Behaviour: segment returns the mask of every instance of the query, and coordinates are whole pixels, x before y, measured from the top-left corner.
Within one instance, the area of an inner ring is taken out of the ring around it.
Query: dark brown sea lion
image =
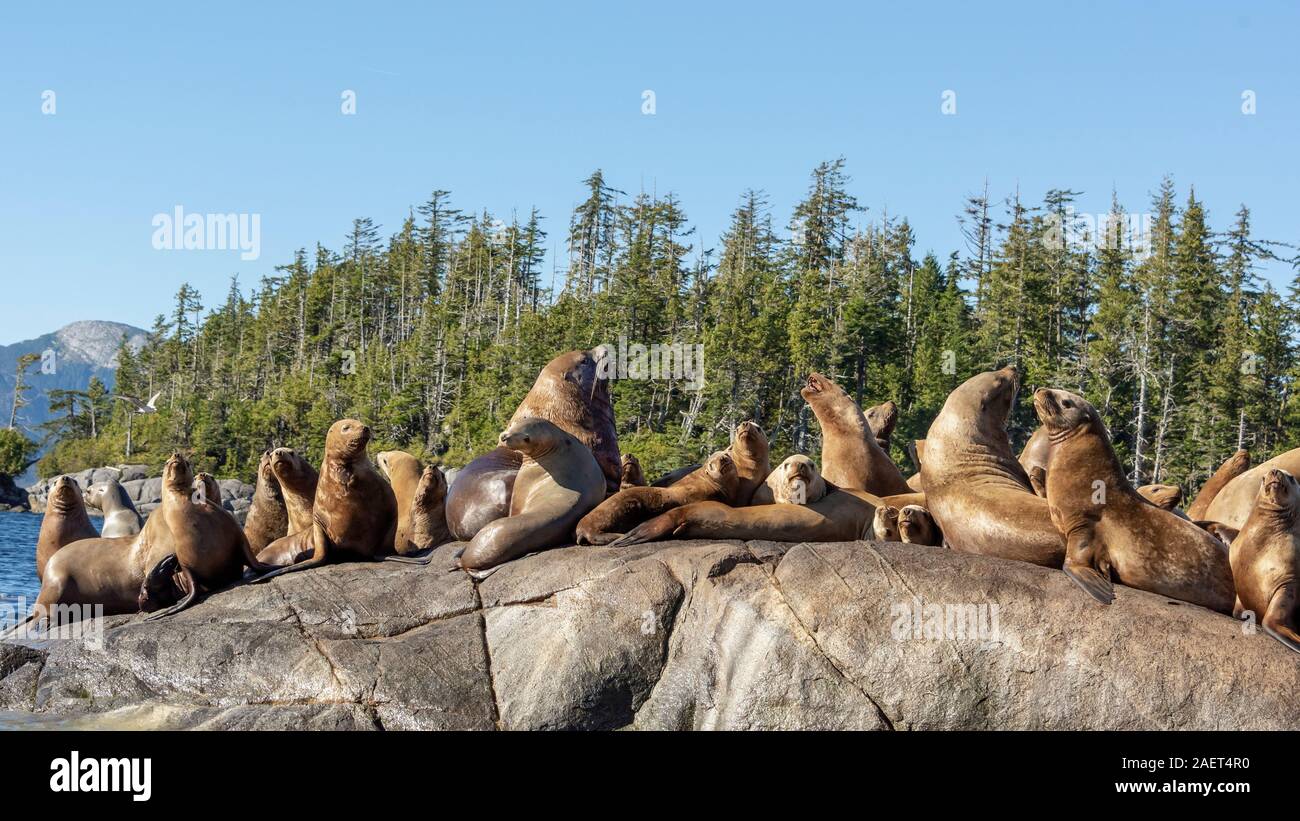
[[[622,472],[620,486],[620,490],[632,487],[638,487],[647,485],[639,460],[632,454],[622,454]]]
[[[809,504],[820,500],[833,488],[827,484],[821,476],[814,462],[808,456],[797,454],[789,457],[770,473],[765,482],[754,494],[751,504]]]
[[[1240,449],[1224,461],[1200,490],[1187,509],[1187,516],[1194,520],[1207,519],[1206,514],[1212,502],[1228,483],[1250,468],[1250,455],[1248,450]]]
[[[87,512],[82,493],[75,480],[68,476],[59,476],[51,487],[38,537],[35,556],[36,574],[43,581],[45,568],[50,559],[62,548],[79,540],[97,538],[100,534],[94,527]]]
[[[608,373],[609,351],[603,345],[589,351],[574,351],[556,357],[542,370],[529,393],[512,416],[510,425],[525,418],[541,418],[551,422],[580,441],[592,452],[607,479],[607,495],[619,491],[622,470],[609,391]],[[457,540],[470,541],[479,530],[491,521],[509,515],[514,481],[523,459],[520,454],[508,448],[499,447],[470,462],[456,477],[447,495],[447,515],[449,528]]]
[[[706,460],[704,466],[681,481],[668,488],[634,487],[622,490],[600,503],[580,520],[576,527],[576,544],[607,544],[620,536],[632,527],[671,508],[697,501],[714,500],[730,504],[735,503],[739,485],[736,463],[728,451],[719,451]]]
[[[822,430],[822,449],[821,472],[826,481],[844,489],[860,489],[878,495],[905,493],[911,491],[898,469],[876,441],[861,409],[841,387],[820,373],[810,373],[805,386],[799,392],[815,413]]]
[[[928,432],[922,470],[927,507],[950,547],[959,551],[1019,560],[1050,567],[1061,567],[1066,542],[1053,525],[1046,500],[1033,493],[1027,475],[1011,451],[1005,425],[1018,385],[1018,372],[1011,366],[999,370],[977,374],[952,392]]]
[[[143,525],[143,520],[122,485],[116,479],[110,479],[90,487],[84,497],[88,506],[99,509],[103,514],[103,524],[98,535],[104,538],[112,538],[138,535]]]
[[[938,546],[942,544],[943,538],[937,524],[927,509],[920,505],[910,504],[899,509],[897,520],[898,532],[903,543],[927,546]]]
[[[898,524],[899,509],[891,505],[882,505],[875,509],[872,525],[872,537],[878,541],[901,542],[901,535]]]
[[[296,560],[294,564],[276,569],[253,580],[256,584],[284,574],[320,566],[328,561],[371,561],[392,554],[397,526],[397,502],[392,489],[375,468],[367,454],[367,447],[372,437],[372,429],[356,419],[344,419],[333,424],[327,435],[324,457],[312,509],[313,525],[306,530],[291,534],[269,545],[262,554],[287,556]]]
[[[289,448],[276,448],[271,455],[271,466],[285,502],[288,524],[286,535],[290,535],[310,529],[313,523],[312,510],[319,480],[318,471],[300,454]]]
[[[501,445],[520,453],[522,461],[511,502],[510,515],[487,524],[473,539],[460,558],[462,568],[473,571],[482,571],[528,553],[571,542],[578,521],[605,498],[608,478],[588,447],[577,438],[546,419],[526,417],[513,422],[500,436]]]
[[[670,510],[639,525],[611,544],[617,546],[637,544],[670,538],[691,539],[706,539],[710,538],[793,542],[814,541],[848,541],[872,538],[872,525],[876,508],[884,504],[880,498],[863,491],[835,489],[818,501],[807,505],[771,504],[737,508],[718,502],[697,502]]]
[[[1264,474],[1253,510],[1231,547],[1231,567],[1237,596],[1232,613],[1239,618],[1249,612],[1255,614],[1265,632],[1293,651],[1300,652],[1300,622],[1297,618],[1297,606],[1300,602],[1300,485],[1290,473],[1274,468]]]
[[[253,499],[244,526],[244,532],[254,553],[259,553],[272,542],[287,535],[289,531],[289,520],[285,498],[273,468],[271,451],[266,451],[260,456]]]
[[[1104,425],[1094,407],[1080,396],[1064,391],[1039,388],[1034,397],[1035,410],[1053,442],[1047,472],[1047,498],[1053,522],[1068,542],[1063,568],[1068,576],[1097,600],[1108,605],[1115,597],[1112,578],[1125,585],[1229,613],[1233,603],[1233,580],[1227,549],[1220,541],[1196,525],[1148,502],[1133,489],[1115,455]]]
[[[411,454],[401,451],[385,451],[377,454],[375,462],[388,479],[396,500],[398,520],[394,545],[394,549],[397,554],[404,554],[419,549],[415,545],[411,530],[411,514],[417,487],[422,478],[423,469],[419,461]]]
[[[869,427],[878,445],[887,455],[890,447],[890,441],[898,420],[898,406],[894,401],[890,400],[870,408],[864,413]]]

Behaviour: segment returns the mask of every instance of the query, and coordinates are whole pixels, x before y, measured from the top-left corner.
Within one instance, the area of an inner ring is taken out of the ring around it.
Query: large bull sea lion
[[[1112,578],[1123,584],[1230,614],[1234,602],[1233,581],[1227,549],[1220,541],[1196,525],[1148,502],[1133,489],[1116,457],[1101,417],[1086,399],[1065,391],[1039,388],[1034,397],[1035,408],[1053,443],[1047,471],[1047,498],[1052,520],[1068,543],[1063,568],[1067,575],[1098,601],[1109,604],[1115,596]]]
[[[576,438],[590,450],[606,478],[608,495],[618,492],[621,482],[622,470],[609,391],[608,373],[609,350],[601,346],[589,351],[575,351],[558,356],[544,367],[530,391],[512,416],[510,425],[529,417],[545,419]],[[472,461],[459,473],[449,489],[446,503],[449,528],[457,540],[469,541],[488,523],[509,514],[514,481],[524,458],[518,452],[500,446]]]
[[[1053,525],[1046,500],[1034,494],[1024,470],[1011,451],[1005,425],[1018,385],[1018,371],[1011,365],[1000,370],[978,374],[952,391],[928,432],[922,466],[926,505],[950,547],[960,551],[1019,560],[1050,567],[1061,567],[1066,542]]]

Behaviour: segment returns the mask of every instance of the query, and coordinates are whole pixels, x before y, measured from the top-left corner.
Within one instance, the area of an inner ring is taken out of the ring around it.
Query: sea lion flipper
[[[314,511],[313,516],[312,544],[313,552],[311,557],[302,561],[287,566],[281,567],[250,580],[248,584],[258,584],[286,574],[314,568],[324,564],[328,557],[329,538],[319,514]]]
[[[1035,494],[1043,498],[1047,498],[1046,483],[1046,471],[1041,465],[1033,465],[1029,471],[1029,476],[1030,482]]]
[[[1284,584],[1275,591],[1261,620],[1261,626],[1267,634],[1291,650],[1300,653],[1300,636],[1291,626],[1291,618],[1296,604],[1296,583],[1292,581]]]
[[[636,526],[622,536],[610,542],[605,546],[612,547],[628,546],[662,539],[675,532],[678,528],[674,514],[684,509],[677,508],[673,510],[650,519]]]
[[[1113,603],[1115,596],[1114,587],[1112,582],[1095,569],[1089,566],[1071,565],[1068,561],[1063,567],[1064,572],[1078,586],[1099,602],[1106,605]]]
[[[422,557],[417,557],[405,554],[401,555],[393,555],[381,557],[381,561],[427,566],[431,563],[435,548],[429,548],[427,554]]]
[[[200,587],[190,571],[182,565],[177,564],[180,573],[183,577],[185,586],[189,588],[187,595],[175,604],[165,609],[152,614],[144,619],[145,622],[160,620],[176,613],[184,610],[196,602],[199,595]]]

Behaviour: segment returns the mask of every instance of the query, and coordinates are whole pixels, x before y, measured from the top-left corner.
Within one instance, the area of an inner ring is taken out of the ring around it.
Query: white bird
[[[163,392],[159,391],[152,396],[147,404],[142,403],[137,399],[133,397],[125,395],[114,394],[114,398],[124,401],[131,405],[133,412],[141,414],[150,414],[157,413],[156,403]]]

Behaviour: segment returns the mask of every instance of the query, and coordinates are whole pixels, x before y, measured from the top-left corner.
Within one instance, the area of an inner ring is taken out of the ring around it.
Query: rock
[[[138,501],[146,504],[153,503],[155,504],[161,501],[162,482],[161,477],[155,477],[144,480],[139,493]]]
[[[128,496],[134,501],[139,501],[143,486],[147,481],[144,479],[131,479],[121,483]]]
[[[0,510],[11,510],[20,511],[29,509],[28,494],[16,486],[12,477],[0,473]]]
[[[119,481],[125,485],[127,482],[138,481],[148,478],[149,475],[147,466],[143,465],[119,465],[120,477]]]
[[[1300,727],[1300,704],[1291,697],[1300,673],[1294,655],[1261,632],[1250,636],[1228,616],[1123,587],[1112,607],[1097,606],[1056,570],[937,549],[878,543],[798,544],[684,541],[627,548],[565,548],[525,557],[476,582],[455,566],[456,544],[439,548],[430,567],[385,563],[335,565],[221,592],[169,620],[145,624],[140,615],[99,620],[101,639],[0,645],[0,710],[18,711],[18,724],[90,727],[480,729],[1289,729]]]

